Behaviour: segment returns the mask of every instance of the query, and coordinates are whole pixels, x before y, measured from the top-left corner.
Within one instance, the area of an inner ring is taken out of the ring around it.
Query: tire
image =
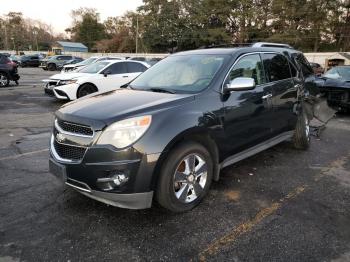
[[[49,63],[47,67],[49,71],[55,71],[56,69],[56,65],[52,63],[50,63],[50,65]]]
[[[304,110],[302,110],[298,117],[296,127],[294,131],[293,139],[293,143],[295,148],[305,150],[309,147],[310,143],[310,131],[309,120]]]
[[[192,209],[199,204],[208,192],[210,187],[213,176],[213,161],[210,154],[206,148],[200,144],[195,142],[185,142],[171,150],[161,167],[156,192],[156,200],[162,207],[173,212],[184,212]],[[189,163],[195,163],[194,168],[190,173]]]
[[[80,86],[77,92],[77,98],[81,98],[82,97],[93,93],[98,91],[98,90],[94,85],[90,84],[82,84],[84,85]]]
[[[0,72],[0,87],[6,87],[8,86],[10,81],[8,75],[6,73]]]

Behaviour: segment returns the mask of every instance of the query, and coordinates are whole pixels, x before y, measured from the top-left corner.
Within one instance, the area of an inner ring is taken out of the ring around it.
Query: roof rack
[[[202,49],[219,48],[242,47],[247,47],[251,45],[251,43],[232,43],[228,44],[215,44],[203,46],[202,46],[197,49]]]
[[[257,42],[250,46],[253,47],[269,47],[286,48],[293,49],[293,47],[287,44],[276,43],[262,42]]]

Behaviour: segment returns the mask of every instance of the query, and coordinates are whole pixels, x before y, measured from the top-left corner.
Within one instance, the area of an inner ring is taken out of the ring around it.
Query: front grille
[[[52,80],[48,82],[47,85],[47,86],[51,87],[49,86],[57,86],[58,82],[58,80]]]
[[[57,124],[58,122],[59,127],[61,127],[64,131],[72,133],[81,134],[79,135],[93,136],[93,131],[90,127],[67,122],[57,119]]]
[[[56,153],[62,158],[65,159],[73,160],[74,161],[78,161],[82,159],[85,153],[86,149],[85,147],[78,147],[62,144],[61,144],[56,141],[54,141],[54,145]]]
[[[334,101],[343,101],[345,97],[345,93],[343,92],[330,92],[329,95],[329,100]]]
[[[76,68],[72,67],[67,67],[63,69],[65,70],[63,71],[68,72],[72,71]]]
[[[54,94],[53,90],[46,88],[44,90],[46,94],[50,96],[54,96]]]

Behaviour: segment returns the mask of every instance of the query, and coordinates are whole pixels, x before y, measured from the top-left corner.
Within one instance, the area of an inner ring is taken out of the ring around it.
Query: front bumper
[[[350,91],[348,90],[334,90],[330,91],[329,91],[327,95],[327,99],[329,106],[330,106],[337,109],[340,108],[350,108]]]
[[[76,93],[79,87],[79,85],[78,84],[58,85],[50,85],[50,81],[45,84],[44,91],[45,93],[50,96],[55,97],[59,99],[66,100],[72,100],[76,99]]]
[[[88,197],[107,204],[123,208],[136,209],[142,209],[151,207],[153,195],[153,175],[156,163],[160,154],[145,154],[137,151],[131,147],[123,150],[117,151],[109,146],[88,146],[83,154],[81,159],[72,161],[64,158],[66,155],[70,156],[72,152],[67,152],[67,145],[63,152],[55,146],[57,134],[51,137],[50,156],[50,172],[55,174],[55,167],[60,166],[64,171],[64,175],[62,175],[64,183],[69,186]],[[118,185],[114,183],[113,177],[122,173],[128,178],[125,183]],[[100,135],[96,133],[96,138]]]

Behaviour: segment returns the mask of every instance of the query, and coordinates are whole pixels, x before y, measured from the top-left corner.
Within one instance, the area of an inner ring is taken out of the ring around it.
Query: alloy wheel
[[[180,202],[185,203],[190,203],[197,199],[203,192],[205,187],[207,183],[207,175],[208,169],[207,164],[201,156],[197,154],[190,154],[183,158],[180,162],[176,169],[174,176],[174,192],[176,197]]]
[[[8,79],[5,75],[1,74],[0,75],[0,86],[3,87],[7,85],[8,81]]]

